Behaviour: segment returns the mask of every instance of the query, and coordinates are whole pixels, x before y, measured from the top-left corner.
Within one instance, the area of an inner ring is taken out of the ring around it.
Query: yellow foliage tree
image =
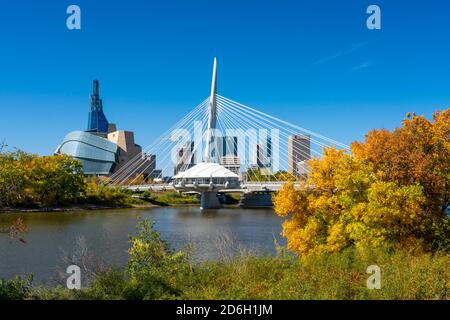
[[[283,234],[287,239],[289,248],[303,256],[341,251],[345,248],[352,246],[359,248],[399,245],[419,247],[429,249],[449,249],[449,216],[442,211],[448,204],[449,155],[448,120],[449,115],[448,111],[434,115],[434,122],[427,122],[426,118],[413,116],[406,120],[403,127],[393,132],[383,131],[371,131],[364,143],[356,143],[352,145],[353,155],[333,148],[324,149],[324,157],[310,161],[311,170],[306,183],[296,190],[293,183],[287,184],[274,196],[275,211],[280,216],[289,218],[283,223]],[[417,150],[422,150],[418,160],[414,155]]]

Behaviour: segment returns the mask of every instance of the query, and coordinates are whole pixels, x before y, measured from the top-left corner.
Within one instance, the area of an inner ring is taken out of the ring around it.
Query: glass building
[[[82,162],[84,175],[109,175],[119,170],[131,160],[141,154],[141,163],[133,172],[134,175],[142,175],[145,177],[153,177],[153,172],[156,168],[156,156],[150,155],[142,154],[142,148],[134,142],[134,133],[130,131],[117,130],[116,125],[108,122],[104,114],[102,102],[99,93],[99,81],[94,79],[93,86],[93,91],[90,97],[90,107],[87,131],[75,131],[67,134],[62,143],[55,152],[56,155],[61,154],[68,155]]]
[[[88,120],[88,126],[87,131],[91,132],[102,133],[107,133],[109,124],[103,111],[102,99],[100,99],[99,86],[99,81],[94,79],[93,84],[93,92],[90,97],[90,110]]]
[[[118,147],[116,144],[96,135],[87,132],[79,131],[75,131],[70,133],[64,138],[63,143],[59,146],[55,152],[55,154],[63,154],[71,156],[82,162],[84,173],[88,175],[107,175],[113,172],[117,163],[117,155]]]

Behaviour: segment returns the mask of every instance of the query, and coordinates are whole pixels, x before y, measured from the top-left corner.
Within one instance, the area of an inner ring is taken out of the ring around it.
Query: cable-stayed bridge
[[[114,186],[122,186],[135,191],[153,191],[176,190],[180,192],[201,194],[201,208],[215,208],[221,206],[216,195],[220,192],[235,192],[250,193],[271,192],[279,190],[286,181],[299,181],[309,173],[309,159],[321,158],[324,148],[332,147],[349,150],[349,146],[258,110],[217,94],[217,62],[214,58],[213,76],[210,95],[197,106],[139,154],[122,167],[110,177],[108,184]],[[143,178],[140,172],[148,172],[150,168],[151,174]]]

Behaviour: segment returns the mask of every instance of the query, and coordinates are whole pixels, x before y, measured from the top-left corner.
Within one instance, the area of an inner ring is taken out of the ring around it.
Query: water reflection
[[[137,220],[145,218],[155,221],[155,227],[161,234],[162,238],[167,240],[176,250],[192,243],[195,259],[213,259],[242,247],[260,253],[274,253],[274,237],[280,242],[284,243],[280,236],[282,220],[275,215],[272,210],[260,209],[256,210],[230,209],[209,210],[203,213],[196,207],[167,207],[141,210],[137,209],[52,213],[0,214],[0,225],[10,223],[19,217],[23,219],[31,231],[25,236],[27,244],[13,241],[5,236],[0,236],[0,278],[11,278],[18,274],[23,275],[33,273],[37,282],[49,282],[62,268],[63,255],[71,255],[76,248],[76,243],[81,238],[89,250],[100,260],[107,264],[116,265],[126,265],[129,234],[134,234]]]

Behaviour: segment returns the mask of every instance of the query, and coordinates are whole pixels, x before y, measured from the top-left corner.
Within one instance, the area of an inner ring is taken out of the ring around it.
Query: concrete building
[[[288,172],[295,176],[301,175],[304,170],[304,167],[300,168],[299,163],[306,163],[306,161],[310,160],[311,156],[310,143],[310,137],[306,135],[293,135],[288,138]]]
[[[227,156],[222,156],[221,161],[221,165],[224,167],[237,175],[241,174],[240,173],[240,166],[241,168],[240,162],[240,158],[236,155],[225,155]]]
[[[103,110],[103,104],[99,94],[99,84],[98,80],[94,80],[93,85],[93,91],[90,97],[90,108],[88,120],[88,127],[87,131],[75,131],[67,134],[62,143],[55,151],[55,155],[64,154],[71,156],[81,161],[83,166],[83,170],[86,175],[109,175],[118,171],[130,161],[133,161],[133,166],[138,168],[130,178],[134,178],[137,175],[142,175],[146,178],[151,176],[156,167],[156,157],[153,155],[148,155],[142,152],[142,148],[134,142],[134,132],[128,131],[118,130],[116,125],[108,122]]]
[[[156,169],[151,172],[151,173],[148,177],[148,179],[155,180],[161,180],[161,182],[163,178],[162,174],[162,170]]]
[[[308,174],[310,170],[310,167],[307,160],[305,160],[297,163],[296,168],[297,176],[302,177],[306,177]]]
[[[142,157],[139,161],[139,165],[140,167],[137,174],[142,174],[146,178],[155,170],[156,166],[156,155],[151,155],[143,154],[141,146],[135,144],[134,133],[130,131],[124,131],[120,130],[118,131],[110,132],[107,136],[107,140],[112,142],[118,146],[117,159],[117,165],[115,171],[120,169],[130,161],[134,159],[136,163],[137,161],[136,157]]]

